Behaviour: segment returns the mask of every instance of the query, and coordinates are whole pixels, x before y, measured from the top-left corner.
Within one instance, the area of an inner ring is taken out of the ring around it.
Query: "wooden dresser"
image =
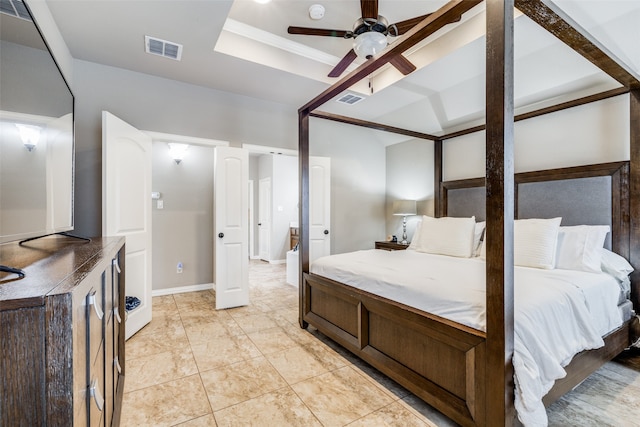
[[[119,425],[120,412],[123,393],[125,360],[124,345],[124,288],[124,238],[95,238],[89,243],[69,237],[52,236],[20,244],[12,243],[0,245],[0,264],[22,269],[27,275],[22,279],[0,272],[0,426],[104,426]]]

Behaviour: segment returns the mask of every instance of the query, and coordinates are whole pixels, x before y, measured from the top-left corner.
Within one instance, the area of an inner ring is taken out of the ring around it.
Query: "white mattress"
[[[564,270],[544,270],[516,266],[514,292],[515,298],[514,377],[516,385],[515,404],[520,420],[527,426],[547,426],[547,418],[541,399],[553,385],[554,381],[567,375],[563,368],[569,363],[574,355],[584,350],[598,348],[605,344],[600,337],[622,325],[622,318],[617,306],[620,289],[617,281],[607,274]],[[480,330],[486,330],[485,313],[485,262],[478,258],[459,258],[422,253],[413,250],[397,251],[368,250],[330,256],[318,259],[310,267],[311,272],[446,318]]]

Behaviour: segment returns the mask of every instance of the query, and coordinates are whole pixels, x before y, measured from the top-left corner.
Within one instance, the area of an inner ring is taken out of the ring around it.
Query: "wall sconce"
[[[41,129],[39,126],[22,124],[15,124],[19,132],[21,140],[26,148],[31,152],[37,145],[39,141],[40,137]]]
[[[408,245],[406,230],[406,220],[408,215],[416,215],[417,212],[416,207],[416,200],[398,200],[393,202],[393,215],[399,216],[403,216],[403,234],[401,244]]]
[[[181,164],[180,163],[186,155],[187,150],[188,152],[189,145],[180,143],[168,143],[169,147],[169,153],[170,155],[177,164]]]

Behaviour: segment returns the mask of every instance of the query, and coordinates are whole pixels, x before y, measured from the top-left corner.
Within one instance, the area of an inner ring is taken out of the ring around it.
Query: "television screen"
[[[12,9],[3,7],[0,16],[0,243],[54,233],[73,230],[74,129],[74,98],[47,45],[24,3],[14,0]]]

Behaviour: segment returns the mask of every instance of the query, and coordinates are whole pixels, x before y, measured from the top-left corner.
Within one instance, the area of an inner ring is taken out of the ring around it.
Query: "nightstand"
[[[376,241],[375,244],[375,249],[380,249],[390,251],[399,250],[403,250],[407,249],[409,245],[405,245],[397,242],[381,241]]]

